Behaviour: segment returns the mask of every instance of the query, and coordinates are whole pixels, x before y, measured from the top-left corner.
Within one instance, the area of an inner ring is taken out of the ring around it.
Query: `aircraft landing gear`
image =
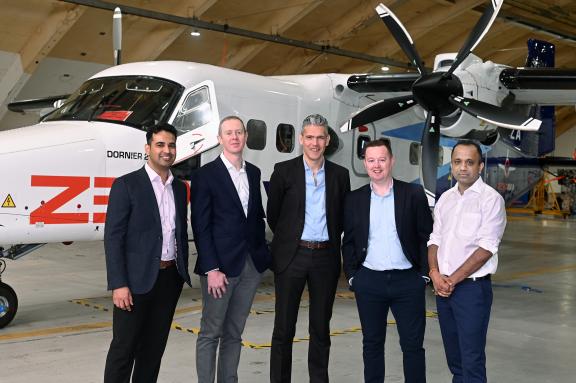
[[[6,269],[6,264],[4,260],[0,258],[0,328],[3,328],[10,323],[13,319],[16,313],[18,307],[18,303],[17,296],[14,290],[8,285],[2,282],[1,281],[1,273]]]

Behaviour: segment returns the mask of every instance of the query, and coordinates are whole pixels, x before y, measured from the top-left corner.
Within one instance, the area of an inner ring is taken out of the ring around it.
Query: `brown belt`
[[[328,249],[330,245],[330,241],[312,241],[300,240],[298,245],[302,248],[311,249],[311,250]]]
[[[175,260],[170,260],[166,261],[164,260],[160,260],[160,269],[165,269],[173,266],[176,264]]]

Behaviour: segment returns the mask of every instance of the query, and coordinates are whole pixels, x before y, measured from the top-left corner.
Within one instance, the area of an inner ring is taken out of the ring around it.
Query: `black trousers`
[[[156,382],[175,310],[184,282],[178,273],[177,268],[173,266],[159,271],[157,280],[151,291],[145,294],[133,294],[133,303],[132,311],[125,311],[115,307],[113,313],[113,338],[107,356],[104,377],[104,383],[128,383],[132,372],[132,382],[137,383]]]
[[[308,285],[310,305],[309,310],[309,323],[310,341],[308,353],[308,366],[311,383],[328,382],[328,366],[331,341],[329,327],[338,279],[340,274],[340,266],[339,259],[329,250],[310,250],[300,248],[290,265],[281,274],[275,274],[275,291],[276,295],[274,327],[272,341],[270,371],[270,378],[272,383],[291,382],[292,352],[293,341],[301,298],[304,287]]]
[[[403,358],[404,382],[409,383],[425,383],[425,351],[423,347],[425,328],[425,280],[413,269],[406,270],[374,271],[362,266],[355,275],[352,284],[355,296],[362,328],[363,338],[364,383],[383,383],[385,376],[385,360],[384,355],[388,313],[390,309],[396,321]]]

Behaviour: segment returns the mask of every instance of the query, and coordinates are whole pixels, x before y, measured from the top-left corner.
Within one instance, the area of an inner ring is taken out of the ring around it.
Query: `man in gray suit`
[[[192,175],[191,192],[192,225],[198,256],[195,272],[200,275],[203,305],[200,331],[196,348],[196,364],[199,383],[213,383],[216,373],[218,382],[238,382],[237,370],[240,357],[242,334],[261,275],[268,268],[270,255],[265,240],[265,227],[260,188],[260,169],[242,159],[242,153],[248,137],[242,120],[234,115],[223,119],[220,124],[218,139],[223,151],[217,159],[205,165]],[[219,347],[218,366],[216,366],[216,354]]]

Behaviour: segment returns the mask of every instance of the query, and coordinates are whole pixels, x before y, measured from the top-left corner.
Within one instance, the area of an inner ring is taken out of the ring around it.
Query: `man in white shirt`
[[[190,283],[188,270],[187,201],[186,185],[181,181],[174,178],[170,170],[176,156],[176,129],[167,123],[150,127],[147,132],[145,150],[148,160],[144,167],[120,177],[114,181],[109,196],[104,239],[108,285],[113,297],[113,337],[107,357],[104,376],[104,383],[128,382],[132,376],[132,382],[156,382],[167,341],[173,316],[184,282]]]
[[[452,383],[475,383],[486,382],[485,352],[486,338],[492,301],[491,275],[496,272],[498,260],[497,250],[506,226],[506,214],[504,200],[498,192],[483,182],[480,176],[484,166],[480,146],[472,141],[460,141],[454,146],[451,157],[451,167],[452,175],[458,183],[441,196],[434,209],[434,225],[428,246],[429,274],[432,280],[437,297],[437,307],[441,331],[448,365],[453,377]]]
[[[220,124],[218,138],[223,153],[215,160],[205,165],[191,176],[191,220],[198,257],[194,271],[200,276],[203,304],[201,326],[196,347],[196,365],[199,383],[213,383],[217,373],[217,382],[238,382],[237,368],[239,363],[243,330],[262,274],[269,266],[270,256],[265,239],[265,226],[260,187],[260,170],[255,166],[243,160],[242,155],[247,139],[247,133],[241,118],[230,116],[223,119]],[[216,367],[216,353],[219,348],[218,364]]]

